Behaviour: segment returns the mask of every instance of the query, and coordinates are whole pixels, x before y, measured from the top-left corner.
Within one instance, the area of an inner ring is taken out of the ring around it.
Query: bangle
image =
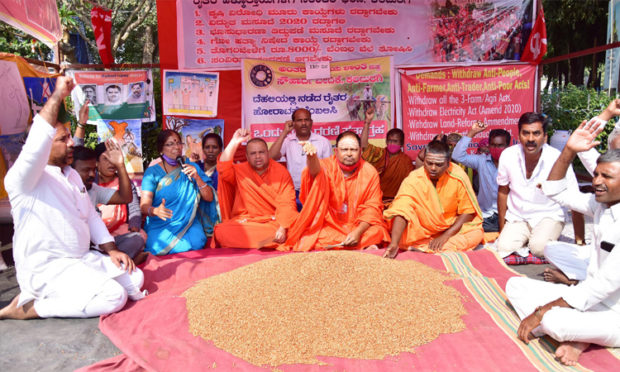
[[[205,187],[209,185],[206,183],[202,184],[204,185],[198,187],[199,190],[201,190],[205,188]]]
[[[85,124],[78,122],[77,125],[78,128],[83,129],[85,128]]]

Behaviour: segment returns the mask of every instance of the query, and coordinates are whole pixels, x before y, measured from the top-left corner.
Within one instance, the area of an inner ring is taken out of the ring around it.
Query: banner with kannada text
[[[531,30],[531,0],[270,0],[177,0],[178,61],[180,69],[215,68],[239,68],[242,59],[267,59],[290,62],[321,61],[338,61],[379,56],[393,56],[396,66],[424,63],[468,61],[518,60]]]
[[[487,130],[475,138],[471,146],[476,147],[479,140],[487,138],[489,130],[500,127],[510,132],[513,140],[518,138],[517,126],[518,120],[523,113],[535,110],[536,66],[521,64],[505,65],[458,67],[419,71],[411,70],[400,75],[401,83],[403,129],[405,133],[406,152],[412,157],[438,134],[456,132],[465,135],[476,121],[481,121],[488,125]]]
[[[269,143],[275,141],[281,133],[285,122],[291,119],[292,114],[296,108],[306,108],[311,112],[313,121],[313,132],[333,140],[343,131],[352,130],[361,135],[365,110],[369,105],[375,105],[376,110],[375,119],[371,125],[369,137],[371,141],[385,138],[385,134],[392,126],[393,115],[391,63],[390,56],[330,63],[331,78],[307,80],[305,64],[248,59],[243,61],[242,79],[243,91],[243,126],[250,129],[253,137],[260,137]]]

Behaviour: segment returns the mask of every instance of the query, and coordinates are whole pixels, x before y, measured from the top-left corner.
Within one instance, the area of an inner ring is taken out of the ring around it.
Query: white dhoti
[[[144,275],[139,269],[129,274],[115,266],[109,257],[95,251],[90,251],[81,259],[59,259],[58,265],[67,265],[64,269],[45,285],[40,295],[34,301],[34,309],[41,318],[56,317],[72,317],[81,318],[94,317],[118,311],[124,306],[129,296],[139,296],[141,287],[144,281]]]
[[[620,314],[601,303],[584,312],[570,308],[555,307],[545,313],[540,325],[532,332],[536,336],[546,334],[560,342],[574,341],[583,342],[612,347],[620,347]],[[521,319],[523,319],[533,313],[538,306],[542,306],[563,296],[569,288],[565,285],[546,282],[523,277],[511,277],[506,284],[506,291],[507,297]]]
[[[547,243],[544,250],[544,255],[547,260],[564,273],[569,279],[581,281],[585,279],[587,274],[587,269],[592,251],[593,247],[589,245],[582,245],[584,246],[562,242],[555,241]]]

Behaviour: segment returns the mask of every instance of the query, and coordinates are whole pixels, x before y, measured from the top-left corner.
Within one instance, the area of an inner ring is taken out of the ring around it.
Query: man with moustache
[[[504,150],[499,160],[497,174],[498,192],[497,203],[500,234],[496,243],[499,255],[505,257],[515,252],[524,257],[531,253],[536,256],[543,257],[545,244],[558,239],[564,226],[565,216],[562,207],[557,203],[543,194],[538,185],[546,179],[560,152],[547,144],[546,124],[543,115],[533,112],[529,112],[522,115],[518,121],[519,143]],[[567,176],[569,187],[577,188],[577,182],[571,166]]]
[[[302,171],[306,165],[306,154],[300,144],[310,141],[317,150],[317,156],[321,159],[331,156],[331,145],[328,139],[311,131],[313,123],[310,112],[306,109],[302,108],[297,108],[292,115],[292,120],[287,121],[284,126],[283,130],[278,138],[272,145],[269,150],[269,156],[273,159],[277,161],[282,158],[286,159],[287,168],[292,177],[295,189],[296,197],[297,211],[301,210],[302,205],[299,200],[299,193],[301,181],[301,175]]]
[[[431,253],[447,251],[466,251],[474,248],[483,240],[482,215],[467,174],[457,165],[450,161],[450,147],[442,141],[434,140],[427,145],[424,166],[410,173],[403,182],[392,204],[384,213],[385,218],[392,220],[391,242],[384,253],[384,257],[393,258],[398,254],[399,249],[416,250]]]
[[[246,248],[277,248],[281,249],[287,238],[287,231],[297,216],[295,201],[295,192],[290,174],[284,167],[269,157],[267,143],[262,138],[251,138],[248,129],[238,129],[217,162],[217,170],[219,174],[218,193],[222,222],[214,227],[214,239],[221,247]],[[233,163],[234,154],[243,142],[247,142],[246,152],[247,162],[237,164]]]
[[[542,187],[544,194],[564,206],[593,217],[594,225],[593,244],[594,248],[585,279],[575,285],[556,284],[523,277],[514,277],[508,280],[506,287],[506,295],[522,321],[517,332],[520,339],[528,343],[532,336],[536,337],[547,334],[561,343],[554,354],[563,363],[570,366],[576,365],[581,354],[592,344],[610,347],[620,347],[620,272],[618,268],[620,264],[620,232],[618,228],[620,221],[620,150],[610,150],[598,158],[592,182],[595,194],[585,194],[567,185],[567,172],[577,152],[589,150],[599,143],[595,139],[600,130],[593,130],[584,122],[573,134],[555,163]]]
[[[337,136],[335,155],[324,159],[319,159],[315,148],[312,143],[304,143],[304,150],[307,154],[307,168],[303,171],[301,184],[300,197],[304,207],[291,229],[286,246],[291,246],[294,251],[307,251],[315,249],[358,249],[375,248],[383,242],[390,240],[387,228],[381,214],[383,208],[379,177],[374,167],[361,159],[361,140],[353,131],[346,131]]]
[[[15,227],[13,246],[17,279],[21,292],[9,305],[0,310],[0,319],[27,319],[41,317],[93,317],[118,311],[124,306],[128,298],[137,299],[143,296],[139,290],[143,282],[143,275],[128,256],[117,249],[112,238],[90,202],[86,189],[76,171],[69,166],[73,160],[73,142],[67,128],[57,121],[58,109],[74,87],[73,79],[62,76],[57,78],[55,91],[35,118],[25,144],[17,160],[6,176],[5,183],[9,195]],[[89,250],[90,241],[99,245],[103,253]]]

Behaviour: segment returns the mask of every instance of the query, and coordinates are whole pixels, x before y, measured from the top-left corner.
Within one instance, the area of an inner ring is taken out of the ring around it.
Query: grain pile
[[[396,355],[432,341],[442,333],[454,333],[465,329],[461,316],[465,314],[460,295],[453,287],[442,284],[449,276],[417,262],[389,260],[374,255],[344,251],[290,254],[262,261],[202,280],[183,294],[187,301],[189,325],[192,333],[214,343],[217,347],[258,366],[303,363],[312,364],[319,363],[315,356],[327,356],[364,359],[382,359],[388,355]]]

